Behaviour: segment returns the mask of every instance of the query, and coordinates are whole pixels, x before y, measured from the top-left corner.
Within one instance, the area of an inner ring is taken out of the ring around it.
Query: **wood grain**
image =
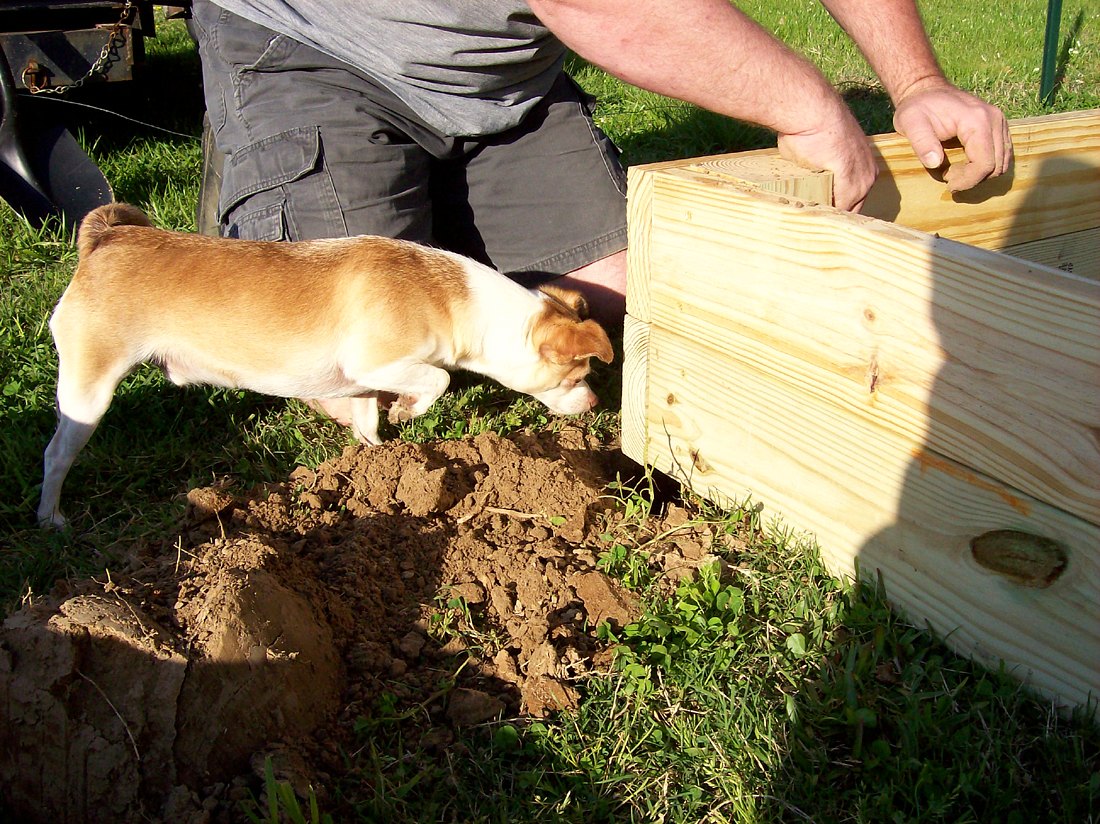
[[[648,455],[646,447],[646,417],[649,404],[648,379],[649,325],[627,314],[624,320],[624,358],[621,418],[624,422],[621,428],[622,451],[644,465],[648,463]]]
[[[650,293],[652,323],[663,328],[705,330],[714,354],[700,356],[703,369],[732,356],[786,363],[792,381],[834,398],[848,413],[874,422],[914,447],[919,444],[1095,524],[1100,521],[1100,282],[830,209],[796,208],[768,195],[717,186],[688,172],[670,171],[655,182]]]
[[[814,535],[833,574],[882,576],[890,603],[917,626],[929,625],[957,650],[993,665],[1000,659],[1035,688],[1068,705],[1084,704],[1090,694],[1100,696],[1100,635],[1094,630],[1100,623],[1100,529],[962,465],[911,445],[868,419],[856,417],[812,385],[803,387],[790,377],[791,365],[700,350],[699,339],[710,340],[708,331],[685,323],[677,333],[655,325],[651,330],[649,357],[650,396],[645,453],[650,463],[717,501],[751,499],[786,525]],[[1064,573],[1045,589],[1025,588],[976,564],[969,549],[969,540],[989,531],[1006,527],[1045,536],[1064,546],[1069,561]]]
[[[699,163],[689,163],[686,167],[696,174],[723,183],[774,193],[790,201],[808,204],[832,204],[832,177],[830,173],[806,170],[773,154],[750,153],[716,156]],[[630,241],[628,245],[628,260],[627,313],[636,319],[649,322],[649,288],[650,276],[649,241],[652,224],[652,183],[665,172],[685,168],[684,160],[628,168],[628,223],[630,227]]]
[[[1016,159],[1010,174],[986,181],[968,192],[950,193],[943,181],[943,171],[925,170],[905,138],[897,134],[878,135],[869,139],[879,165],[879,177],[862,210],[862,214],[981,247],[996,250],[1037,240],[1100,227],[1100,109],[1013,120],[1010,124]],[[640,177],[677,168],[722,176],[735,169],[728,177],[757,188],[791,196],[811,181],[814,174],[782,160],[774,148],[741,153],[711,156],[639,167],[633,172]],[[947,146],[948,166],[964,162],[964,153],[957,145]],[[817,192],[802,199],[830,204],[831,200]],[[768,172],[793,183],[766,182]],[[832,186],[827,174],[814,185]],[[753,178],[765,178],[763,184]]]
[[[649,256],[649,241],[651,233],[652,182],[660,172],[662,167],[656,164],[652,166],[628,168],[627,214],[629,233],[627,256],[628,279],[626,294],[627,315],[641,322],[649,322],[649,287],[650,279]]]

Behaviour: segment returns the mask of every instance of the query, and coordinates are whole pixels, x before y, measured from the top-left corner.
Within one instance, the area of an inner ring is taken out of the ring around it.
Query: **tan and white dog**
[[[610,364],[614,353],[607,334],[595,321],[583,319],[585,301],[576,293],[553,289],[528,290],[488,267],[464,257],[408,242],[372,236],[299,242],[257,242],[211,238],[156,229],[138,208],[112,203],[90,213],[79,227],[79,265],[49,322],[59,356],[57,431],[45,451],[39,522],[63,527],[65,520],[59,509],[61,486],[75,458],[107,410],[119,382],[143,361],[159,364],[175,385],[200,383],[297,398],[350,398],[353,434],[377,445],[379,393],[397,396],[388,410],[391,421],[406,420],[424,413],[448,386],[451,367],[474,371],[536,398],[557,414],[576,414],[593,408],[597,399],[585,381],[591,356]]]

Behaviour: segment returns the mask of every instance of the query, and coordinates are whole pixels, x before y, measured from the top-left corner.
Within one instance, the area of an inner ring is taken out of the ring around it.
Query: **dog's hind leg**
[[[37,517],[40,524],[63,528],[67,521],[60,511],[60,496],[63,483],[77,455],[87,442],[110,405],[115,389],[134,365],[127,360],[119,360],[93,362],[93,358],[84,355],[83,351],[78,350],[72,354],[60,356],[57,399],[58,427],[44,453],[44,475]]]
[[[378,433],[379,417],[378,392],[368,392],[350,399],[353,433],[357,439],[375,446],[381,444],[381,439]]]

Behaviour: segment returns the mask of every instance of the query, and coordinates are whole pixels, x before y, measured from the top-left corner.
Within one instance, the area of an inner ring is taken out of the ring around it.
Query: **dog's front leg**
[[[446,390],[449,384],[450,376],[446,370],[426,364],[417,364],[415,369],[409,369],[405,374],[401,383],[392,390],[398,395],[389,407],[388,418],[391,423],[398,423],[408,421],[425,413]]]
[[[372,412],[368,404],[362,404],[363,424],[360,428],[365,434],[370,435],[369,421],[370,414],[377,415],[377,397],[379,393],[391,393],[397,396],[389,408],[389,420],[394,423],[406,421],[423,414],[446,390],[451,377],[446,370],[422,361],[405,361],[358,373],[344,365],[344,370],[360,386],[372,387],[372,391],[360,396],[364,400],[374,395],[374,408]],[[354,398],[353,405],[361,399]]]

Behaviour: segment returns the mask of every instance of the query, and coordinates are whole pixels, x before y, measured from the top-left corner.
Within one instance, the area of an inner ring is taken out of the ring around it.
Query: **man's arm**
[[[1011,165],[1012,149],[1007,123],[1000,110],[955,87],[945,78],[928,40],[923,23],[913,0],[821,0],[823,5],[857,45],[883,84],[895,106],[894,127],[907,137],[926,168],[938,168],[944,161],[942,142],[957,137],[964,147],[969,163],[962,168],[949,170],[947,176],[949,188],[954,191],[970,188],[987,177],[1005,173]]]
[[[531,9],[566,45],[601,68],[631,84],[776,130],[782,155],[805,166],[834,172],[834,201],[840,208],[859,209],[877,171],[864,134],[839,95],[820,71],[725,0],[682,0],[672,8],[658,0],[530,0]],[[895,125],[907,134],[924,156],[930,156],[929,135],[943,139],[956,136],[977,146],[976,129],[962,126],[975,120],[966,110],[933,123],[936,107],[949,96],[955,109],[966,109],[970,101],[985,106],[944,81],[912,0],[829,0],[825,5],[865,53],[899,107]],[[1009,155],[1000,159],[992,173],[1006,169]],[[973,156],[973,174],[985,167]]]
[[[632,85],[695,104],[720,114],[772,128],[780,135],[780,150],[804,165],[834,172],[834,200],[840,208],[858,208],[876,175],[874,161],[863,132],[838,94],[821,72],[725,0],[683,0],[671,6],[662,0],[529,0],[533,11],[566,45],[591,62]]]

